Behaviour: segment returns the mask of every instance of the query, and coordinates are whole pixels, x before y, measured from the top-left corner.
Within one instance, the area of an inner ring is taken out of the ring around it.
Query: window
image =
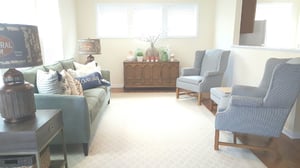
[[[159,34],[163,37],[197,37],[197,24],[198,8],[196,4],[186,4],[188,3],[180,4],[105,4],[100,3],[97,8],[97,24],[98,36],[102,38],[127,38],[142,37]]]
[[[256,12],[256,16],[255,20],[266,20],[265,48],[266,47],[285,48],[295,48],[297,43],[297,36],[294,34],[297,34],[296,29],[298,20],[297,13],[295,17],[294,3],[290,2],[274,2],[270,3],[266,2],[267,3],[258,3],[257,5]]]

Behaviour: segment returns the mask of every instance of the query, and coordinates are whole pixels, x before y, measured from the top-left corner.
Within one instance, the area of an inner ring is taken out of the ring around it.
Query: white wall
[[[227,85],[230,86],[236,84],[249,85],[253,86],[257,86],[261,80],[264,71],[264,67],[267,60],[272,57],[279,58],[287,58],[300,57],[300,50],[292,50],[274,49],[270,49],[258,47],[257,48],[253,47],[245,47],[238,46],[230,48],[232,52],[231,57],[231,61],[230,74],[226,75],[232,77],[229,79]],[[295,138],[299,139],[300,137],[300,97],[299,97],[286,122],[283,132],[291,138]]]
[[[234,41],[236,41],[235,36],[236,36],[235,32],[239,32],[240,28],[240,17],[237,17],[241,12],[240,8],[241,4],[241,0],[217,0],[216,3],[216,7],[215,28],[215,47],[217,48],[226,49],[230,49],[233,43],[234,44],[238,44],[239,43]]]
[[[267,60],[272,57],[283,58],[300,57],[300,50],[269,49],[260,47],[234,46],[234,44],[238,44],[240,25],[241,12],[241,8],[242,0],[216,0],[216,23],[215,48],[226,48],[230,46],[231,53],[228,65],[228,67],[224,76],[224,80],[223,82],[224,86],[231,86],[235,84],[239,84],[256,86],[260,83],[262,76],[264,72],[264,67]],[[288,118],[284,128],[283,132],[291,138],[300,138],[300,95]]]
[[[116,2],[140,2],[138,3],[167,2],[173,3],[182,2],[194,2],[199,4],[199,34],[197,38],[163,39],[158,42],[156,46],[164,46],[169,45],[171,49],[175,54],[175,56],[180,62],[180,67],[191,66],[193,63],[195,50],[200,49],[214,48],[215,16],[215,0],[171,0],[167,1],[163,0],[145,0],[135,1],[125,0],[121,1],[111,0],[77,0],[76,3],[78,24],[77,25],[78,38],[96,38],[96,8],[97,2],[107,2],[111,3]],[[147,49],[150,45],[150,44],[134,39],[101,39],[102,55],[96,55],[96,61],[100,64],[103,69],[109,69],[111,73],[111,77],[112,87],[123,87],[123,62],[126,58],[128,51],[138,48]],[[86,57],[81,57],[80,59],[83,63]]]
[[[75,1],[73,0],[62,0],[64,1],[59,1],[60,14],[61,18],[62,31],[63,47],[63,58],[71,58],[75,56],[76,46],[77,37],[76,18]]]

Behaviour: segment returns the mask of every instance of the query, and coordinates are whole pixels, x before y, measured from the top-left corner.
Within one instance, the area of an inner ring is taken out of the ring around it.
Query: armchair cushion
[[[202,76],[206,73],[204,72],[210,71],[215,72],[213,71],[218,71],[219,67],[219,64],[218,64],[220,61],[221,56],[223,52],[222,50],[207,50],[203,59],[201,69],[200,75]]]

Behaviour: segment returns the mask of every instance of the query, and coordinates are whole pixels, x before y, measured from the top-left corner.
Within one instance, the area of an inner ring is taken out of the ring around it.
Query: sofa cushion
[[[65,70],[70,69],[75,69],[74,64],[73,65],[74,59],[72,58],[68,59],[59,61]]]
[[[47,71],[49,71],[51,68],[51,70],[60,72],[64,69],[61,63],[59,62],[49,65],[44,66]]]
[[[22,72],[24,76],[24,80],[34,85],[34,93],[38,93],[38,91],[36,81],[36,76],[37,70],[41,70],[46,71],[46,70],[43,65],[39,66],[38,66],[22,70],[20,71]]]
[[[84,94],[83,94],[87,101],[89,111],[91,120],[93,121],[97,115],[102,105],[103,107],[103,103],[107,103],[104,101],[107,94],[105,89],[100,87],[96,88],[94,88],[86,90],[84,90]]]
[[[202,76],[182,76],[177,79],[177,80],[182,82],[198,85],[201,81],[202,83],[203,78]]]

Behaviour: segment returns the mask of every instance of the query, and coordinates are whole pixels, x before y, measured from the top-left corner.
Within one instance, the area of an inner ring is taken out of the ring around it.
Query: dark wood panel
[[[257,0],[243,0],[242,3],[242,9],[241,22],[240,33],[253,33],[255,20],[256,6]]]
[[[130,88],[157,88],[161,87],[164,88],[171,87],[175,87],[176,83],[176,80],[179,75],[179,62],[124,62],[123,67],[124,65],[124,87],[125,89]]]

